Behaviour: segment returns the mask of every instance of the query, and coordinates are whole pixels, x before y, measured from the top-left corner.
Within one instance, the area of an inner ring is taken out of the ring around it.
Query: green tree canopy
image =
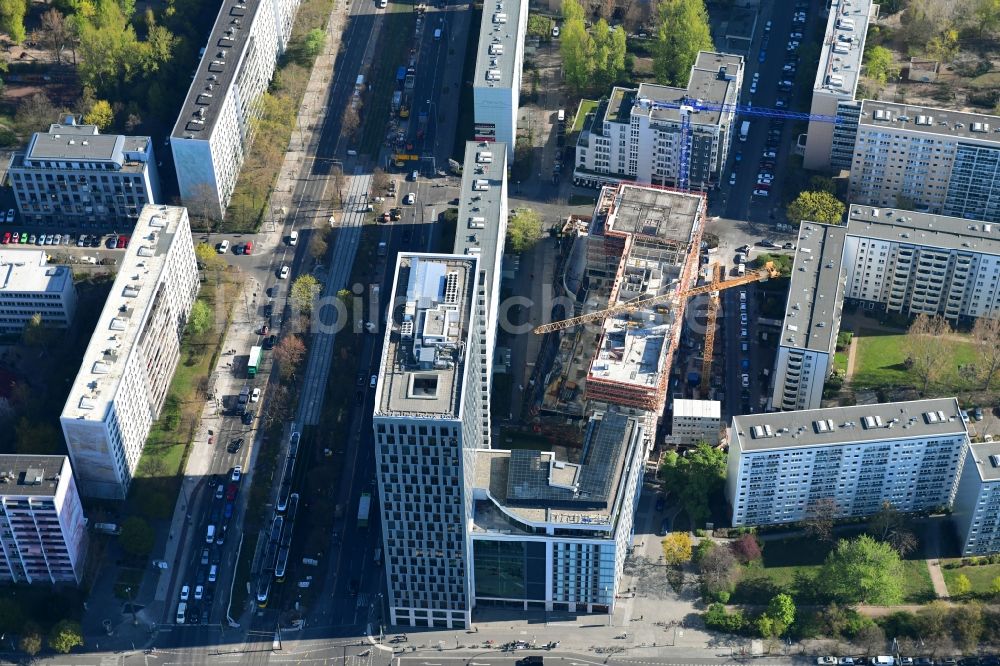
[[[534,245],[541,236],[541,218],[534,210],[525,208],[516,209],[508,222],[507,233],[507,250],[515,254],[520,254]]]
[[[708,16],[703,0],[662,0],[657,7],[657,19],[658,27],[654,49],[654,73],[658,83],[682,87],[687,85],[691,68],[695,62],[699,51],[713,51],[714,47],[709,29]]]
[[[847,207],[832,194],[826,191],[804,191],[799,194],[797,198],[788,205],[786,211],[787,218],[794,226],[803,221],[808,221],[831,224],[840,224]]]
[[[770,617],[784,628],[791,626],[795,619],[796,611],[796,606],[791,596],[784,593],[780,593],[772,598],[769,603],[766,613]]]
[[[19,44],[24,41],[26,34],[24,22],[28,7],[28,0],[0,0],[0,31],[6,32],[9,36],[12,42]]]
[[[212,329],[213,317],[213,313],[211,308],[204,300],[198,299],[193,303],[187,326],[189,334],[196,336],[201,336],[207,333]]]
[[[721,490],[725,481],[727,453],[701,442],[696,448],[688,450],[686,455],[681,456],[674,452],[668,452],[661,470],[666,487],[674,492],[690,517],[692,525],[701,525],[710,516],[708,501],[709,496]]]
[[[128,554],[138,557],[147,557],[153,549],[155,537],[153,530],[145,520],[136,515],[125,520],[121,527],[121,533],[118,538],[119,544]]]
[[[114,121],[114,113],[109,102],[105,100],[96,100],[85,115],[84,120],[87,124],[96,125],[99,129],[104,130],[111,126]]]
[[[315,300],[320,294],[321,288],[317,279],[311,274],[305,274],[298,277],[293,283],[289,293],[291,299],[294,304],[303,314],[307,314],[311,312]]]
[[[53,627],[50,633],[48,641],[50,647],[58,652],[65,654],[70,652],[74,647],[84,645],[82,629],[79,623],[69,620],[62,620]]]
[[[894,64],[892,52],[888,49],[882,46],[874,46],[866,50],[865,59],[865,64],[867,76],[881,85],[885,85],[889,80],[899,75],[899,68]]]
[[[620,27],[613,30],[602,17],[595,25],[591,32],[592,50],[592,65],[593,81],[599,89],[604,90],[609,88],[616,83],[625,69],[626,44],[625,31]]]
[[[33,621],[25,624],[21,632],[20,640],[18,645],[19,649],[31,657],[36,655],[42,650],[42,638],[41,629]]]
[[[586,29],[583,10],[577,0],[564,0],[562,6],[564,20],[560,31],[560,51],[563,62],[563,69],[566,82],[577,92],[587,89],[592,83],[591,77],[593,68],[593,45],[592,40]]]
[[[902,600],[903,572],[900,556],[889,544],[880,542],[867,535],[862,535],[852,540],[840,540],[825,562],[817,582],[829,596],[838,601],[848,603],[866,603],[880,605],[893,605]]]

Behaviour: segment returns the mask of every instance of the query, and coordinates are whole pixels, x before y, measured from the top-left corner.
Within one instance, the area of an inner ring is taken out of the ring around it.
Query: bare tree
[[[806,519],[803,524],[805,530],[808,535],[822,542],[832,542],[834,521],[838,513],[836,502],[831,498],[821,498],[808,505],[806,512]]]
[[[348,105],[345,109],[341,119],[341,134],[351,140],[355,138],[356,133],[360,126],[361,121],[359,111],[356,107],[358,104],[353,103]]]
[[[342,168],[340,164],[334,164],[332,171],[333,185],[335,191],[337,206],[343,206],[343,193],[345,185],[345,179]]]
[[[52,8],[41,15],[40,27],[34,34],[35,39],[54,55],[57,64],[61,64],[61,58],[62,52],[71,41],[71,32],[63,14],[58,9]]]
[[[189,214],[192,218],[192,227],[203,230],[210,234],[222,219],[222,213],[219,200],[211,186],[204,182],[195,186],[188,196],[183,197],[183,203],[188,208]]]
[[[886,646],[886,637],[884,631],[877,625],[872,623],[863,626],[858,630],[855,641],[864,648],[867,654],[877,654],[883,652]]]
[[[875,538],[888,544],[903,557],[913,552],[918,544],[916,536],[907,526],[908,518],[896,509],[889,501],[884,501],[880,511],[872,516],[868,523],[868,530]]]
[[[372,175],[371,182],[371,187],[374,194],[380,195],[388,189],[389,183],[389,177],[382,168],[375,168]]]
[[[951,333],[951,328],[945,319],[939,316],[930,317],[925,314],[920,314],[914,320],[907,332],[903,341],[903,349],[907,356],[907,361],[911,368],[922,382],[922,393],[926,393],[928,387],[930,383],[939,379],[948,359],[947,355],[941,353],[940,338]]]
[[[983,391],[988,389],[996,373],[1000,368],[1000,320],[984,316],[977,319],[972,330],[972,338],[976,347],[979,366],[978,370],[983,380]]]
[[[701,576],[701,582],[705,591],[713,595],[718,593],[731,591],[740,577],[741,569],[735,556],[729,548],[721,546],[717,546],[707,552],[699,563],[699,569]]]

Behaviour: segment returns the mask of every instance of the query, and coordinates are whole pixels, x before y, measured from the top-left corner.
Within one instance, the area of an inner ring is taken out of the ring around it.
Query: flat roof
[[[505,214],[506,145],[502,142],[483,142],[467,141],[466,145],[462,179],[459,195],[459,209],[454,251],[455,255],[473,255],[479,257],[479,270],[486,272],[490,277],[486,284],[492,284],[492,276],[497,267],[498,246],[506,240],[500,230],[506,223]]]
[[[873,7],[877,8],[871,0],[831,0],[826,28],[820,51],[819,61],[813,90],[841,95],[846,99],[854,99],[862,66],[862,61],[867,31]]]
[[[685,103],[691,100],[721,104],[736,104],[738,100],[740,75],[744,65],[744,56],[716,52],[700,51],[693,66],[687,88],[682,88],[646,83],[640,84],[635,104],[632,109],[633,114],[649,116],[651,121],[681,122],[679,108],[656,106],[655,102]],[[722,112],[714,110],[697,110],[690,116],[690,123],[697,125],[718,125],[722,118]]]
[[[837,310],[841,305],[844,245],[846,237],[846,227],[803,221],[800,226],[798,242],[795,254],[779,344],[783,346],[828,352],[838,332],[835,320]]]
[[[828,445],[845,445],[936,436],[967,436],[967,430],[956,397],[914,401],[741,415],[732,417],[732,425],[734,444],[742,451],[758,451]]]
[[[475,487],[489,490],[491,498],[509,513],[528,522],[547,522],[604,525],[611,523],[622,489],[621,479],[627,467],[629,448],[640,426],[636,419],[619,413],[597,413],[588,421],[582,447],[575,460],[558,460],[555,453],[546,451],[492,449],[476,451]],[[477,520],[481,514],[477,508]]]
[[[260,0],[224,0],[208,38],[205,48],[172,132],[171,137],[208,140],[212,134],[225,100],[229,93],[245,56],[245,52],[251,42],[251,28],[260,5]]]
[[[877,128],[891,128],[915,132],[983,142],[996,143],[1000,142],[1000,116],[966,112],[926,106],[893,103],[864,99],[861,104],[859,125],[869,126]]]
[[[1000,225],[961,218],[913,211],[852,204],[849,208],[847,235],[881,240],[910,245],[915,245],[967,252],[1000,255]]]
[[[607,100],[602,101],[605,111],[603,117],[605,122],[625,124],[630,123],[630,118],[635,100],[638,93],[638,89],[630,89],[616,86],[612,90],[611,94]]]
[[[11,454],[9,455],[0,455],[0,496],[54,496],[64,467],[68,469],[67,457],[63,455],[31,455]]]
[[[1000,480],[1000,441],[976,443],[970,444],[969,454],[972,455],[977,467],[980,477],[984,481],[995,481]]]
[[[0,250],[0,296],[13,292],[54,293],[62,293],[67,288],[67,282],[72,282],[72,271],[66,266],[48,264],[46,252],[42,250],[19,251],[15,250]]]
[[[71,116],[63,123],[52,123],[47,132],[36,132],[32,136],[25,151],[19,155],[14,166],[28,168],[42,168],[37,165],[25,165],[26,160],[41,160],[110,163],[118,170],[126,170],[130,167],[136,167],[138,171],[145,167],[145,162],[130,159],[130,155],[136,153],[147,153],[151,151],[151,139],[147,136],[129,136],[113,134],[101,134],[95,125],[77,125]]]
[[[119,261],[119,270],[98,320],[62,412],[61,418],[103,421],[117,392],[127,360],[135,350],[143,325],[154,305],[155,286],[160,283],[167,256],[179,227],[187,215],[184,207],[157,205],[145,205],[137,222],[128,247]]]
[[[713,419],[717,420],[721,419],[721,402],[712,400],[675,399],[672,401],[674,418],[681,417],[694,418]]]
[[[403,253],[398,255],[378,382],[375,417],[400,416],[415,418],[460,418],[462,392],[475,299],[477,262],[476,257],[440,254]]]
[[[520,13],[527,10],[528,0],[490,0],[483,5],[474,82],[476,88],[511,88],[514,84],[515,67],[521,67],[522,59],[517,57],[517,51],[523,49],[524,34],[517,34],[521,25]]]
[[[696,193],[686,193],[633,184],[623,184],[619,187],[609,185],[606,190],[615,193],[613,205],[603,220],[607,230],[630,234],[636,234],[663,241],[691,242],[704,204],[703,196]]]

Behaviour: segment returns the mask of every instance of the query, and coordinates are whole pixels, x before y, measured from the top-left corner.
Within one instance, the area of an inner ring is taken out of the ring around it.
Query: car
[[[412,192],[406,194],[402,202],[407,205],[412,205],[415,201],[415,194]]]
[[[790,33],[789,37],[793,40],[798,41],[803,39],[803,33],[796,31],[791,33]]]
[[[204,595],[204,589],[203,585],[196,585],[194,593],[194,600],[202,600]]]
[[[765,32],[769,32],[771,30],[772,26],[772,21],[768,20],[765,24],[764,28]]]
[[[757,183],[758,186],[767,185],[769,186],[772,182],[773,178],[769,176],[758,178]]]
[[[237,244],[233,246],[233,253],[238,256],[243,254],[244,249],[242,244]]]
[[[655,504],[655,510],[658,512],[663,511],[665,504],[665,499],[663,495],[658,495]]]
[[[215,497],[217,499],[223,499],[225,491],[225,486],[220,483],[217,487]]]
[[[410,175],[409,180],[413,182],[417,182],[419,175],[419,171],[417,170],[413,170]]]
[[[767,190],[761,189],[757,188],[759,189],[754,189],[752,193],[754,196],[765,197],[769,196],[769,194]]]
[[[119,236],[116,241],[116,247],[117,249],[121,249],[125,248],[126,242],[126,237],[123,236]]]
[[[36,244],[37,238],[38,237],[34,234],[30,234],[32,235],[28,236],[27,242],[31,244]],[[24,235],[22,235],[22,242],[26,242],[24,240]]]
[[[115,249],[118,239],[117,235],[113,235],[108,237],[105,241],[105,247],[108,249]]]
[[[981,407],[976,407],[972,410],[973,412],[973,416],[974,420],[978,422],[983,420],[984,416],[983,411]]]
[[[551,34],[553,38],[558,38],[560,34],[560,26],[556,25],[552,27]]]
[[[81,235],[77,240],[77,247],[82,247],[86,245],[87,241],[86,235],[81,234]]]
[[[729,179],[729,183],[731,186],[736,184],[736,173],[732,172]]]
[[[747,298],[747,292],[745,291],[740,291],[740,301],[742,302],[746,302]]]
[[[773,174],[767,171],[762,171],[757,174],[758,181],[766,179],[769,181],[773,179]]]
[[[243,250],[244,255],[251,255],[253,250],[253,245],[252,241],[249,241],[244,245]]]
[[[377,384],[377,375],[371,375],[369,382],[369,387],[371,388],[375,388]]]
[[[749,387],[750,381],[749,376],[750,375],[746,373],[742,373],[741,376],[741,385],[744,387]]]
[[[279,279],[286,279],[289,277],[290,271],[289,267],[286,265],[280,268],[278,275]]]
[[[836,658],[832,656],[826,656],[817,658],[816,662],[818,666],[836,666],[837,662]]]
[[[62,235],[60,234],[55,234],[52,239],[52,245],[60,245],[62,240]]]
[[[854,658],[850,657],[839,657],[838,660],[838,666],[855,666],[855,662]]]
[[[914,659],[914,666],[934,666],[934,660],[928,657],[919,657]]]
[[[742,154],[741,152],[737,152],[734,156],[734,161],[738,163],[741,162],[742,158]]]
[[[793,40],[788,42],[787,47],[786,46],[787,51],[794,51],[798,49],[800,44],[798,41]]]
[[[45,245],[52,245],[54,242],[54,235],[52,234],[47,234],[44,236],[43,243]]]
[[[15,209],[11,208],[7,210],[6,217],[6,222],[9,224],[15,222]]]
[[[365,382],[365,375],[360,373],[357,376],[356,381],[356,385],[359,387],[363,387]]]
[[[785,80],[778,83],[778,89],[783,92],[791,92],[793,85],[790,81]]]
[[[5,232],[2,238],[1,240],[0,238],[0,243],[4,244],[8,244],[11,242],[11,238],[12,236],[11,232]]]
[[[744,358],[742,359],[741,360],[741,369],[745,371],[749,370],[750,363],[748,358]]]
[[[741,328],[740,337],[743,338],[747,338],[748,336],[748,330],[745,326]]]
[[[260,398],[261,393],[261,389],[259,387],[255,387],[252,391],[250,399],[250,402],[258,402]]]
[[[755,79],[753,82],[752,80],[749,90],[751,94],[752,94],[756,93],[757,89],[757,82]]]
[[[267,323],[263,324],[259,330],[259,335],[263,336],[267,336],[269,331],[269,328],[267,324],[265,324]]]
[[[741,301],[740,306],[741,313],[742,312],[746,312],[747,308],[747,304],[745,301]]]
[[[271,349],[275,346],[276,342],[276,335],[272,334],[265,339],[263,343],[263,349]]]
[[[740,318],[741,320],[741,324],[746,325],[748,322],[748,317],[746,313],[747,312],[741,312]]]
[[[760,189],[768,192],[771,186],[769,183],[758,183],[757,185],[757,189]]]
[[[391,222],[392,221],[397,221],[401,220],[402,213],[402,209],[398,207],[393,207],[389,212]]]
[[[243,413],[241,418],[241,422],[245,425],[251,425],[253,421],[254,415],[253,411],[248,410]]]
[[[97,235],[92,235],[89,244],[90,247],[96,248],[100,246],[100,237]]]
[[[760,63],[764,63],[766,59],[766,52],[763,50],[761,50],[758,55],[758,62]]]
[[[794,73],[796,69],[796,61],[785,62],[782,69],[784,72]]]
[[[789,105],[786,99],[782,97],[778,97],[775,101],[775,108],[785,108]]]
[[[218,244],[216,248],[218,254],[226,254],[230,247],[230,240],[224,240]]]
[[[241,480],[242,476],[242,466],[236,466],[231,470],[230,480],[235,483],[237,483]]]
[[[183,585],[180,592],[180,601],[185,602],[189,600],[190,594],[190,589],[188,585]]]
[[[741,351],[746,352],[749,350],[747,342],[741,342]]]
[[[772,150],[766,150],[762,152],[762,157],[766,159],[776,159],[776,152]]]
[[[227,502],[233,502],[235,499],[238,492],[238,485],[235,483],[230,483],[227,487],[226,494],[226,498]]]
[[[755,82],[756,81],[759,79],[760,75],[760,73],[758,72],[754,72],[752,76],[752,78]]]
[[[21,236],[18,232],[14,232],[12,236],[11,243],[14,244],[19,244]]]
[[[794,250],[796,246],[792,243],[791,242],[787,242],[782,245],[782,249],[790,250]]]
[[[273,302],[269,302],[265,305],[263,313],[265,317],[270,317],[273,315],[273,311],[274,307]]]

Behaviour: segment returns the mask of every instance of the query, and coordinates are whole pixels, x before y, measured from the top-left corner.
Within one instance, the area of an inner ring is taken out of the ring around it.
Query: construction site
[[[621,184],[602,189],[590,225],[572,219],[563,230],[575,236],[562,263],[561,288],[574,301],[576,312],[567,314],[568,318],[538,327],[535,332],[546,336],[537,360],[535,383],[531,386],[529,415],[534,431],[545,434],[559,433],[561,440],[581,434],[586,417],[595,410],[612,405],[641,418],[651,437],[664,410],[671,366],[681,336],[686,298],[697,279],[701,238],[705,220],[706,201],[703,195],[656,187]]]

